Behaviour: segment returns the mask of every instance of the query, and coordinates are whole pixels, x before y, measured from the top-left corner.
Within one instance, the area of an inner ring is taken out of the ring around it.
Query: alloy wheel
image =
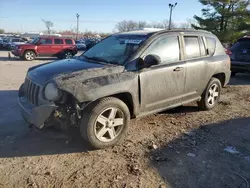
[[[212,106],[217,102],[219,95],[219,86],[216,84],[212,84],[214,85],[211,85],[210,89],[209,89],[207,101],[210,106]]]
[[[124,115],[122,111],[117,108],[113,107],[112,108],[108,108],[101,112],[99,116],[97,118],[95,122],[94,131],[95,135],[97,139],[103,142],[110,142],[114,140],[114,139],[118,137],[122,130],[124,125]]]
[[[72,53],[70,52],[66,52],[65,54],[65,58],[68,59],[72,58]]]
[[[34,58],[34,53],[30,52],[28,52],[25,54],[25,58],[28,60],[33,60]]]

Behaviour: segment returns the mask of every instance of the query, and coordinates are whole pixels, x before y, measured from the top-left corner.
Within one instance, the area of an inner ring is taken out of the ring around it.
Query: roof
[[[128,34],[132,35],[130,34],[141,35],[145,35],[157,33],[161,33],[174,32],[198,32],[211,33],[209,32],[204,30],[188,29],[180,29],[182,28],[172,29],[170,30],[166,29],[150,28],[146,28],[142,29],[136,30],[126,32],[118,33],[119,34]]]

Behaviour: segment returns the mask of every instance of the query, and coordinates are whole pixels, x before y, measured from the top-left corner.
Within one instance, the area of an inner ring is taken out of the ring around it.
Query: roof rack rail
[[[169,30],[181,30],[194,31],[201,31],[211,33],[210,31],[205,30],[201,29],[189,28],[173,28]]]

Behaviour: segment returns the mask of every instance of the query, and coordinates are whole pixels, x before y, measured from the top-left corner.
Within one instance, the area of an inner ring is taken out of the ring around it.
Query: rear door
[[[52,48],[53,42],[52,38],[44,38],[40,40],[40,43],[41,44],[37,45],[37,52],[39,55],[40,56],[49,56],[53,55],[53,51]]]
[[[203,37],[194,35],[184,35],[183,37],[184,43],[184,47],[186,66],[186,77],[185,90],[185,94],[183,98],[183,101],[193,100],[194,99],[200,97],[201,94],[206,86],[208,82],[207,77],[208,79],[207,70],[206,72],[208,59],[207,53],[205,49],[205,43]]]
[[[143,112],[158,111],[174,106],[178,106],[181,102],[184,91],[185,77],[185,62],[181,58],[180,42],[178,34],[173,34],[169,35],[165,35],[161,36],[157,39],[151,44],[143,55],[143,59],[147,55],[155,55],[159,56],[161,60],[161,64],[153,66],[149,68],[141,70],[140,75],[141,105],[142,103],[141,110]]]
[[[53,54],[57,54],[63,51],[64,46],[64,42],[62,38],[54,38],[54,45],[52,47]]]

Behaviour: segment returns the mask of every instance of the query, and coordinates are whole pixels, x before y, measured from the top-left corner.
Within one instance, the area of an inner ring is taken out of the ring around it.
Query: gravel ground
[[[68,187],[135,187],[150,188],[157,187],[186,188],[198,188],[203,187],[220,188],[224,187],[231,188],[239,187],[244,188],[249,184],[250,176],[250,75],[241,74],[231,80],[230,85],[223,89],[223,93],[219,106],[213,110],[208,112],[198,111],[195,103],[168,111],[132,121],[125,141],[120,145],[103,150],[90,150],[81,139],[77,130],[73,130],[68,133],[64,133],[50,129],[39,131],[35,129],[29,129],[25,124],[20,115],[17,102],[17,91],[24,79],[27,69],[31,66],[57,59],[45,58],[36,60],[32,62],[28,62],[13,58],[8,60],[8,52],[0,51],[0,96],[1,100],[0,107],[0,186],[5,188],[14,187],[43,187],[47,188]]]

